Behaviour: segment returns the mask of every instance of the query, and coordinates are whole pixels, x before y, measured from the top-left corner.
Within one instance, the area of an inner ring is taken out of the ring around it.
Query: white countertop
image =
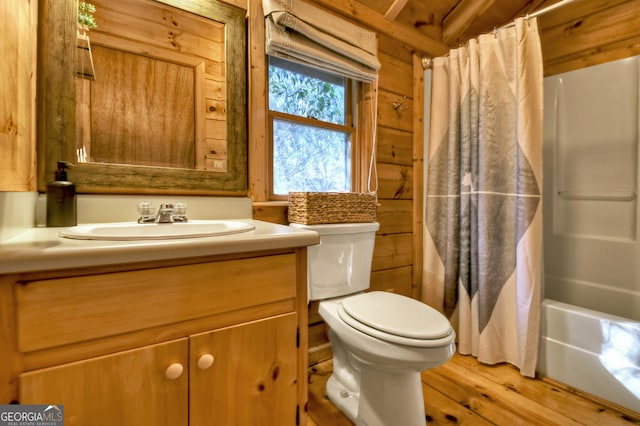
[[[233,219],[253,224],[256,228],[251,231],[232,235],[167,240],[121,241],[77,240],[57,237],[61,228],[53,228],[39,227],[30,229],[0,244],[0,274],[32,272],[139,262],[186,258],[308,246],[320,243],[318,233],[251,219]]]

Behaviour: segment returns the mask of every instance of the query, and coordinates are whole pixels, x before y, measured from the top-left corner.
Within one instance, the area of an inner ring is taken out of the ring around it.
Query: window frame
[[[273,126],[276,119],[317,128],[343,132],[351,136],[351,151],[350,155],[351,161],[350,169],[351,183],[351,191],[355,190],[357,183],[357,176],[356,169],[358,162],[356,158],[358,151],[358,141],[357,108],[357,101],[354,94],[358,92],[357,87],[359,83],[353,79],[345,78],[345,125],[322,121],[312,118],[304,117],[272,110],[269,107],[269,71],[270,65],[268,57],[266,69],[267,88],[266,93],[267,117],[267,174],[267,198],[271,201],[288,201],[288,195],[276,194],[274,190],[274,139]],[[292,71],[302,68],[309,68],[289,61],[288,66],[280,67]],[[310,70],[317,76],[331,75],[324,71]],[[278,64],[285,61],[278,58]]]
[[[247,121],[248,130],[247,135],[248,178],[246,190],[238,194],[248,196],[252,201],[254,218],[282,224],[288,223],[286,211],[287,201],[268,200],[268,147],[267,124],[268,58],[265,47],[265,25],[263,19],[250,19],[248,27],[248,59],[247,74],[249,95],[247,99],[249,119]],[[354,121],[356,125],[356,155],[352,159],[355,164],[351,175],[355,179],[354,192],[364,192],[368,191],[369,169],[374,148],[375,129],[377,118],[376,110],[378,91],[377,81],[372,83],[355,82],[353,96],[356,105]],[[261,1],[248,3],[248,16],[264,16]]]

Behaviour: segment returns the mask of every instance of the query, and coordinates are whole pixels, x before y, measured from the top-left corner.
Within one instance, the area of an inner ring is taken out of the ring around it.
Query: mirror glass
[[[39,95],[43,98],[40,114],[44,119],[40,136],[39,187],[43,189],[52,178],[57,161],[64,160],[75,164],[67,173],[80,192],[119,192],[242,193],[246,193],[246,94],[245,11],[226,4],[210,0],[94,0],[96,28],[88,30],[77,25],[77,0],[41,0],[41,22]]]

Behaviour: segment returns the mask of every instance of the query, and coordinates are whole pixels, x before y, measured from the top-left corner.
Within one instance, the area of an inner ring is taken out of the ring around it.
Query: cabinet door
[[[187,338],[54,367],[21,374],[19,378],[19,396],[21,404],[64,404],[65,426],[77,425],[82,426],[132,426],[149,425],[188,426],[188,375],[187,371],[188,349]],[[185,370],[179,376],[180,365]]]
[[[296,313],[292,313],[191,336],[190,341],[190,426],[221,425],[227,426],[262,425],[284,426],[296,424],[297,370],[297,347],[296,340],[297,320]],[[213,364],[207,365],[212,359],[209,355],[213,357]]]

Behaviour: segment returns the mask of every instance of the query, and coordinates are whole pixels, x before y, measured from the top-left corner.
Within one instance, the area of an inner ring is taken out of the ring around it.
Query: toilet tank
[[[359,223],[337,224],[307,225],[292,223],[290,227],[314,231],[318,233],[320,238],[320,244],[308,247],[308,293],[309,300],[318,300],[341,296],[366,290],[370,285],[371,266],[376,232],[379,228],[379,222]]]

